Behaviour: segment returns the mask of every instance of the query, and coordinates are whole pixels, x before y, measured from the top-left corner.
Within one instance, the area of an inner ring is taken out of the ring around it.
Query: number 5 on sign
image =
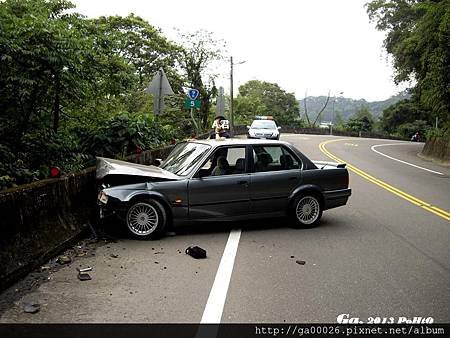
[[[200,108],[201,106],[201,101],[199,100],[192,100],[188,98],[187,98],[184,103],[184,107],[188,109],[193,108]]]

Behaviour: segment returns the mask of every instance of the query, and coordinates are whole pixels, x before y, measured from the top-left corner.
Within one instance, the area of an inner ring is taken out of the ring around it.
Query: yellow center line
[[[432,205],[393,186],[369,174],[347,162],[344,161],[328,151],[325,146],[327,144],[339,141],[347,141],[350,139],[334,139],[320,143],[319,148],[324,154],[337,162],[347,163],[347,168],[351,171],[371,182],[388,191],[427,211],[447,220],[450,221],[450,213],[444,210]]]

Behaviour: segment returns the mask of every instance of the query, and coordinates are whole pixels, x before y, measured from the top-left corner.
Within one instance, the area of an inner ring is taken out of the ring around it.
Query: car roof
[[[187,140],[190,142],[206,144],[210,145],[214,147],[225,145],[257,145],[261,144],[280,145],[289,145],[289,143],[284,141],[275,140],[259,139],[253,139],[233,138],[228,138],[224,139],[215,140],[217,139],[193,140]]]

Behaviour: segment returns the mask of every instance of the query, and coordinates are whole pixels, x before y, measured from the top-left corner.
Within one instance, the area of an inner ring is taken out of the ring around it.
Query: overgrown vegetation
[[[392,58],[395,71],[395,79],[396,83],[407,82],[416,83],[410,90],[413,97],[409,100],[403,100],[385,110],[381,119],[381,123],[384,130],[402,135],[407,135],[419,131],[428,135],[437,134],[442,135],[446,134],[450,127],[450,85],[449,81],[450,71],[449,55],[450,51],[448,43],[450,39],[450,0],[374,0],[367,4],[367,11],[371,20],[375,22],[378,30],[387,32],[384,44],[387,52]],[[440,131],[430,131],[437,118]]]
[[[205,55],[217,59],[220,51],[210,50],[213,39],[207,35],[209,45],[204,44],[205,36],[186,35],[185,40],[196,46],[196,51],[191,51],[166,39],[160,31],[141,18],[132,14],[126,17],[113,16],[88,19],[73,11],[75,5],[65,0],[7,0],[0,3],[0,189],[48,177],[50,166],[58,166],[65,172],[78,170],[92,164],[96,155],[121,158],[132,153],[167,144],[174,138],[183,138],[195,132],[187,111],[183,109],[184,87],[195,86],[210,103],[215,94],[213,79],[204,69],[209,59],[195,57]],[[155,117],[152,111],[152,97],[143,92],[153,76],[161,67],[165,70],[175,94],[165,99],[165,114]],[[202,126],[208,125],[208,116],[202,116]],[[203,76],[211,80],[204,85],[202,81]]]

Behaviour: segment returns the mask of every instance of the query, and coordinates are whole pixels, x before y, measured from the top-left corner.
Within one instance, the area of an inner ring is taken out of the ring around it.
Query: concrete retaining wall
[[[0,192],[0,290],[41,263],[64,243],[80,235],[87,223],[92,222],[93,216],[93,207],[96,201],[95,168],[90,168],[82,172],[58,179],[49,179]]]
[[[446,138],[442,137],[441,138],[435,137],[427,141],[426,142],[424,147],[422,150],[421,155],[426,158],[432,160],[446,164],[450,164],[450,137]]]
[[[96,204],[97,190],[95,176],[95,166],[81,172],[57,179],[48,179],[6,190],[0,191],[0,291],[46,261],[51,257],[66,249],[69,244],[82,236],[83,232],[89,231],[88,223],[94,224],[96,219]],[[131,156],[127,160],[131,162],[146,164],[152,163],[155,158],[165,158],[173,147],[169,147],[145,152]]]

